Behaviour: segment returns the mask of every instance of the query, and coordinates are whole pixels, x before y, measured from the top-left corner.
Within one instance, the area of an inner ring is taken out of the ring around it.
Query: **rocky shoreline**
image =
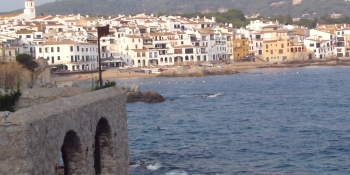
[[[238,73],[237,71],[230,69],[223,68],[215,69],[208,69],[201,67],[193,67],[189,68],[185,67],[177,67],[173,69],[169,69],[162,72],[157,76],[160,77],[178,77],[197,76],[201,76],[218,75],[233,74]]]
[[[143,92],[142,92],[138,86],[133,86],[129,87],[121,87],[120,89],[125,92],[126,96],[126,102],[136,102],[140,101],[153,103],[151,102],[161,102],[165,101],[165,98],[159,94],[153,89],[147,90]]]

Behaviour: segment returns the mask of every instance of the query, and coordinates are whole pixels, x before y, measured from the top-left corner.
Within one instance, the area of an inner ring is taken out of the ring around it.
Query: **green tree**
[[[30,70],[33,70],[38,67],[38,63],[32,60],[30,55],[26,54],[18,54],[16,57],[16,61],[23,65],[25,65],[23,66]]]

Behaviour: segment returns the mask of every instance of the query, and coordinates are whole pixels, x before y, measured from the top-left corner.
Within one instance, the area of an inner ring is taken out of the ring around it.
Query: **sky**
[[[0,0],[0,12],[4,12],[11,11],[19,9],[23,9],[24,8],[25,0]],[[54,0],[34,0],[36,6],[46,3],[56,1]]]

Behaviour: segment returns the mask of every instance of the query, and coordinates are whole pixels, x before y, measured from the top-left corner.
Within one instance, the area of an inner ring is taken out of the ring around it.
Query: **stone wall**
[[[59,174],[65,171],[70,174],[108,174],[129,175],[128,139],[126,109],[125,96],[119,89],[113,87],[111,88],[99,90],[70,97],[60,98],[50,102],[22,109],[13,113],[4,112],[0,113],[0,174],[14,174],[18,175],[25,174],[41,175],[50,174]],[[63,153],[64,168],[60,167],[60,153]]]
[[[21,90],[22,94],[18,101],[16,103],[15,108],[14,106],[15,110],[16,111],[23,108],[27,108],[44,103],[46,103],[62,98],[69,97],[81,94],[88,93],[92,91],[92,87],[66,87],[64,88],[45,88],[27,89]]]

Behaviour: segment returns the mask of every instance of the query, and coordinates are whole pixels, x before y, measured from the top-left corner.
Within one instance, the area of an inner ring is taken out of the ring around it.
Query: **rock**
[[[128,102],[132,102],[139,101],[141,99],[142,93],[139,87],[137,86],[133,86],[129,88],[127,87],[121,87],[121,88],[126,94],[126,101]]]
[[[159,94],[154,90],[152,88],[151,90],[145,91],[144,92],[142,95],[142,99],[143,101],[152,102],[162,102],[166,100]]]
[[[194,67],[190,68],[184,67],[177,67],[174,69],[170,69],[162,72],[159,76],[168,77],[172,77],[189,76],[202,76],[209,75],[210,73],[210,71],[202,67]]]
[[[74,83],[70,86],[73,87],[81,87],[76,83]]]
[[[127,87],[121,87],[121,91],[122,90],[125,92],[126,96],[126,101],[129,102],[145,101],[148,102],[162,102],[166,100],[159,94],[154,90],[153,89],[146,91],[143,94],[141,91],[139,87],[137,86],[133,86],[129,88]]]

